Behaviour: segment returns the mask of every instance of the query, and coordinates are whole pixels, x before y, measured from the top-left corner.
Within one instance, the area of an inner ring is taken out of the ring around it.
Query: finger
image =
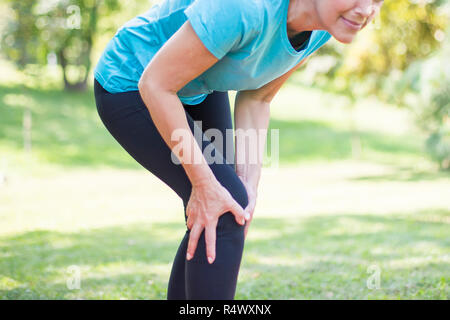
[[[248,204],[244,209],[245,212],[251,212],[251,211],[250,208],[251,210],[251,205],[252,205],[250,201]]]
[[[255,201],[250,201],[246,207],[245,210],[245,212],[247,212],[251,214],[254,210],[255,206]]]
[[[250,223],[251,225],[252,220],[248,221],[247,222],[245,225],[244,234],[244,240],[247,236],[248,230],[250,227]]]
[[[234,214],[236,222],[239,224],[243,225],[245,224],[245,220],[250,218],[250,214],[247,212],[233,199],[230,204],[230,208],[229,208],[232,214]]]
[[[247,220],[251,220],[253,216],[255,210],[256,204],[254,202],[248,207],[250,208],[246,209],[247,210],[245,211],[250,213],[250,219]]]
[[[194,214],[193,216],[192,214],[188,216],[186,223],[188,229],[192,229],[195,219],[194,218]]]
[[[251,216],[251,217],[247,222],[244,229],[244,239],[246,239],[249,227],[252,221],[253,217],[253,212]]]
[[[208,225],[207,225],[205,229],[205,234],[206,250],[208,262],[211,264],[214,262],[215,258],[216,237],[216,229],[217,223],[212,223]]]
[[[191,230],[189,237],[186,259],[189,260],[193,258],[197,247],[198,241],[199,238],[203,229],[203,227],[202,226],[198,224],[194,224]]]

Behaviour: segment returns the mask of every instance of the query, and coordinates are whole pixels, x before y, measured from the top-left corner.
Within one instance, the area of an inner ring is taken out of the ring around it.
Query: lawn
[[[279,168],[267,167],[263,169],[255,214],[246,243],[236,295],[236,299],[449,299],[450,257],[450,174],[437,170],[423,151],[424,137],[415,128],[408,112],[368,99],[358,103],[352,115],[357,125],[360,146],[358,156],[351,152],[355,134],[349,129],[350,113],[344,98],[290,83],[286,85],[273,102],[270,129],[279,129]],[[106,131],[96,113],[92,92],[77,94],[47,88],[29,89],[4,80],[0,86],[0,172],[6,172],[7,181],[0,188],[0,299],[165,299],[171,264],[184,230],[182,201],[164,184],[133,161]],[[23,153],[21,123],[24,106],[31,106],[33,114],[33,152],[28,156]]]

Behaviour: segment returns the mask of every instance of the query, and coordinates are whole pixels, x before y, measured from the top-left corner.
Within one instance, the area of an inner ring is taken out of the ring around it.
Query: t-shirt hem
[[[192,105],[197,105],[201,103],[205,100],[208,95],[209,94],[199,94],[201,95],[189,96],[178,96],[180,100],[183,104]],[[104,78],[99,72],[95,71],[94,72],[94,77],[105,90],[111,93],[118,93],[138,90],[138,88],[135,90],[119,90],[121,91],[112,90],[106,85],[107,81],[106,82]]]
[[[197,105],[201,103],[205,100],[208,95],[209,94],[202,94],[200,95],[193,96],[189,97],[186,97],[178,96],[180,100],[183,104],[192,105]]]
[[[94,71],[94,79],[96,79],[103,88],[107,91],[111,93],[114,93],[114,90],[112,90],[109,88],[108,88],[106,84],[107,82],[103,76],[98,71]]]

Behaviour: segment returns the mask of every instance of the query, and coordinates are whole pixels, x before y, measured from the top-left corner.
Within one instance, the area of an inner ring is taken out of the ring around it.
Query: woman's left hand
[[[244,232],[245,238],[246,238],[249,226],[253,218],[254,210],[255,210],[257,193],[257,188],[252,186],[246,181],[244,177],[238,175],[245,187],[248,195],[248,204],[246,208],[244,208],[245,212],[248,212],[250,215],[250,219],[246,221]]]

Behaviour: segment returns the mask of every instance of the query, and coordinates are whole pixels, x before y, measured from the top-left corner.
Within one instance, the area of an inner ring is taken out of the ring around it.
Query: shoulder
[[[226,21],[230,24],[240,23],[245,23],[253,25],[258,23],[262,17],[262,4],[257,0],[244,0],[246,1],[238,0],[194,0],[185,12],[190,13],[195,11],[202,14],[206,17],[207,16]]]
[[[287,6],[289,5],[289,1],[283,0],[258,0],[260,1],[255,1],[257,6],[258,6],[261,13],[268,19],[273,19],[278,20],[283,18],[284,11],[286,10],[287,13]]]
[[[257,38],[261,31],[261,27],[260,20],[262,16],[258,9],[260,0],[194,0],[184,11],[185,14],[195,32],[206,47],[220,60],[227,52],[239,50]]]

